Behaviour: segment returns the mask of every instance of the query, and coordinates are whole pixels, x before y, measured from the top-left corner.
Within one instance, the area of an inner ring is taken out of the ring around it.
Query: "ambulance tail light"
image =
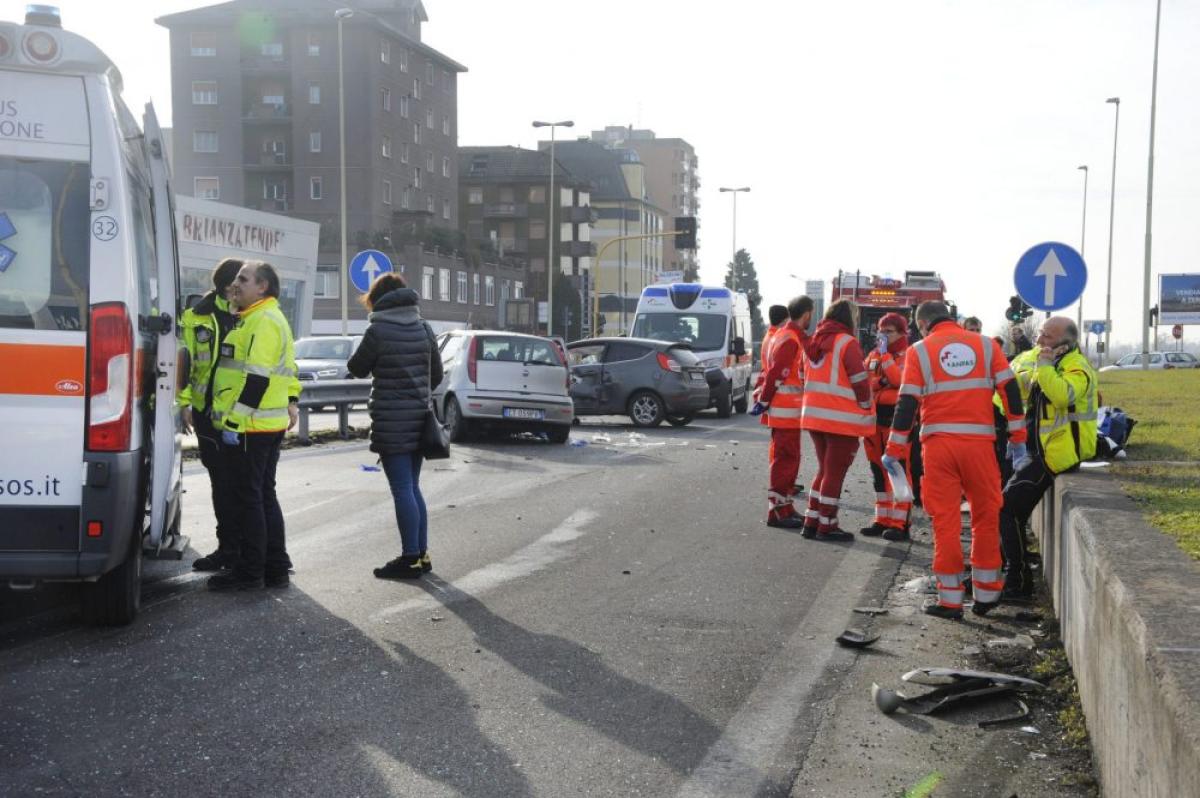
[[[468,378],[471,383],[475,383],[477,380],[479,337],[472,337],[468,345],[467,362],[467,368]]]
[[[92,451],[128,451],[131,447],[133,380],[133,332],[127,309],[123,303],[105,303],[92,306],[90,317],[88,379],[88,425],[87,448]]]

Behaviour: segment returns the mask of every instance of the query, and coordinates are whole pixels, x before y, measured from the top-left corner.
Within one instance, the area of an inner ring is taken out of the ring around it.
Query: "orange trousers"
[[[999,473],[992,439],[934,435],[923,441],[924,466],[923,493],[924,506],[932,521],[934,538],[933,571],[939,586],[939,603],[951,607],[962,607],[961,577],[963,570],[961,499],[965,494],[971,509],[972,536],[970,557],[973,575],[973,590],[977,601],[995,600],[1003,586],[999,537],[999,512],[1003,502],[999,484]]]
[[[885,451],[887,438],[890,434],[890,425],[877,424],[873,435],[863,439],[864,450],[870,465],[875,492],[875,512],[874,523],[880,526],[899,529],[906,529],[910,525],[911,502],[895,502],[890,479],[882,465],[881,459]],[[902,461],[910,486],[913,482],[911,471],[907,462]]]

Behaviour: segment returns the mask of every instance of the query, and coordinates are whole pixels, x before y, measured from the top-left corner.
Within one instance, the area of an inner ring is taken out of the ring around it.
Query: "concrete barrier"
[[[1105,795],[1119,798],[1200,796],[1200,567],[1163,534],[1147,525],[1138,509],[1108,473],[1084,472],[1060,476],[1031,521],[1041,542],[1045,573],[1059,617],[1067,656],[1074,669]]]

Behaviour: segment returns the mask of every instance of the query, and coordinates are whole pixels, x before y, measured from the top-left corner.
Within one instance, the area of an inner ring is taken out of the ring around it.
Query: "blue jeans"
[[[419,479],[423,456],[418,452],[385,455],[381,457],[382,465],[388,479],[393,497],[396,517],[402,540],[402,554],[407,555],[416,555],[427,550],[428,520],[426,505],[419,487]]]

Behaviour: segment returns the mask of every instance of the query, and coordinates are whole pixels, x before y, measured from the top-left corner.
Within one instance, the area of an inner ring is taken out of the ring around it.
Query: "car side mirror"
[[[731,347],[731,352],[734,356],[741,357],[746,354],[745,340],[739,336],[733,339]]]

